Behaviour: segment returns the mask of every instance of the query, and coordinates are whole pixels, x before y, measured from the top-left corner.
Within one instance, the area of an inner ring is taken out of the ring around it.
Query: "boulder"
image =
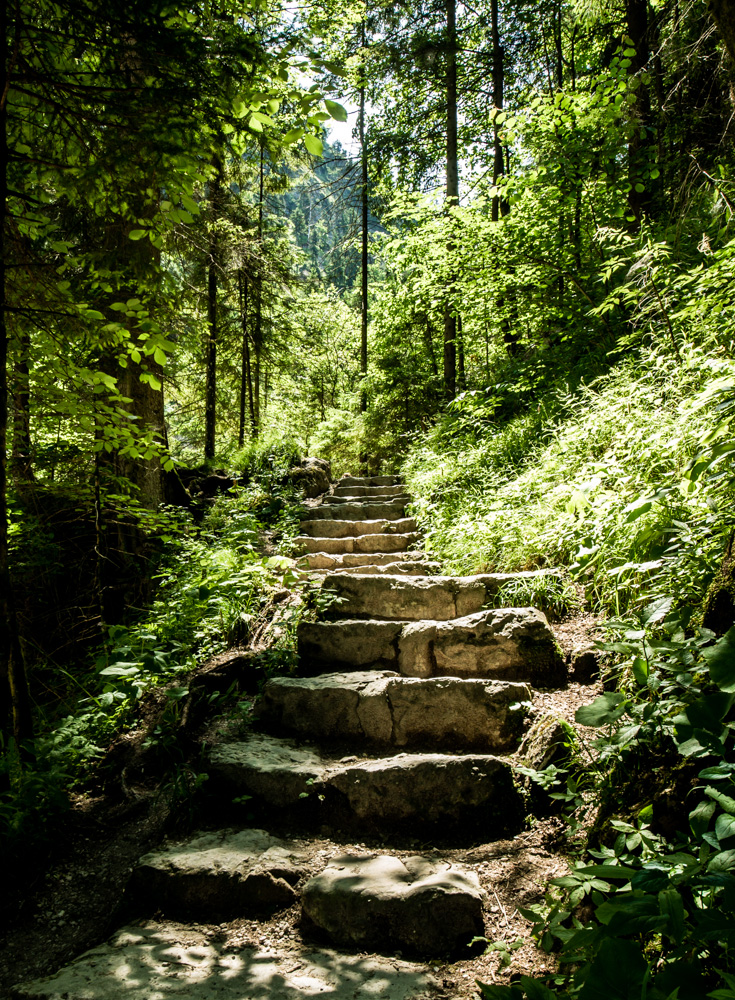
[[[305,885],[302,896],[303,911],[310,921],[337,944],[353,948],[395,951],[397,947],[427,957],[451,953],[483,932],[483,902],[485,897],[476,874],[467,868],[431,858],[416,856],[403,859],[387,855],[345,855],[338,858]]]
[[[337,673],[308,678],[284,677],[272,678],[265,686],[260,711],[262,721],[276,729],[316,739],[353,740],[363,743],[401,747],[414,746],[473,748],[496,751],[512,749],[519,743],[524,717],[522,707],[532,697],[526,685],[510,682],[451,678],[405,678],[388,671],[357,671],[350,673]]]
[[[296,487],[301,489],[307,498],[314,498],[330,491],[331,469],[329,462],[318,458],[308,457],[303,459],[298,467],[292,468],[289,472],[289,480]]]
[[[263,830],[220,831],[201,833],[186,841],[173,843],[142,857],[134,870],[128,893],[149,910],[160,910],[169,915],[188,916],[200,921],[215,922],[231,919],[269,914],[292,905],[298,897],[294,887],[304,873],[305,852],[271,836]]]
[[[528,681],[539,687],[561,686],[566,682],[566,670],[562,656],[546,617],[536,609],[528,607],[486,610],[448,621],[420,621],[403,627],[399,641],[399,671],[406,676],[490,677],[499,679]]]

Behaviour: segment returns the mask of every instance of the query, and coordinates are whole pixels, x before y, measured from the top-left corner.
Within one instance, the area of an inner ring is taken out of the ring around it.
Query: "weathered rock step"
[[[335,493],[324,496],[323,503],[375,502],[393,502],[410,500],[410,496],[402,486],[395,487],[371,487],[335,488]]]
[[[377,476],[357,477],[346,475],[335,483],[335,489],[341,489],[345,487],[394,487],[397,485],[401,485],[399,477],[390,475],[382,476]]]
[[[299,565],[305,564],[309,569],[318,570],[340,570],[348,567],[393,565],[405,562],[419,562],[426,559],[426,553],[419,551],[389,552],[362,552],[335,554],[317,551],[303,556]],[[396,569],[395,573],[400,573],[400,569]],[[378,536],[367,536],[373,538]],[[394,538],[398,536],[388,536]]]
[[[318,740],[338,740],[397,747],[478,748],[500,752],[514,749],[520,741],[524,715],[518,704],[530,702],[531,690],[523,683],[476,679],[403,677],[391,671],[356,671],[303,678],[291,677],[273,678],[266,683],[259,709],[261,723],[269,728]]]
[[[336,573],[357,575],[382,574],[394,575],[399,574],[410,576],[429,576],[439,574],[442,568],[439,563],[426,561],[404,561],[381,565],[369,565],[354,567],[342,567],[331,571]]]
[[[346,520],[316,519],[309,521],[301,522],[302,535],[312,538],[355,538],[363,535],[386,534],[390,535],[417,534],[417,525],[415,520],[411,518],[402,518],[390,521],[390,530],[386,530],[388,519],[373,519],[358,521]]]
[[[220,802],[247,794],[253,798],[253,806],[287,817],[289,821],[317,827],[327,824],[330,829],[359,830],[363,835],[398,832],[454,839],[463,842],[513,834],[524,828],[524,805],[509,762],[488,753],[401,753],[380,757],[334,759],[323,749],[264,734],[252,734],[243,742],[216,745],[210,752],[208,768],[211,785]]]
[[[403,859],[388,854],[340,854],[321,861],[324,851],[317,852],[319,841],[283,841],[260,829],[204,831],[186,840],[170,843],[140,859],[128,887],[128,899],[148,913],[161,911],[167,916],[188,916],[201,923],[264,916],[291,906],[301,898],[304,915],[335,943],[350,947],[395,950],[397,946],[427,956],[449,952],[483,931],[482,906],[485,897],[476,874],[466,867],[416,855]]]
[[[429,970],[421,964],[393,958],[344,954],[328,949],[297,950],[286,945],[279,953],[270,948],[234,947],[229,943],[219,941],[209,933],[170,922],[124,927],[107,943],[92,949],[53,976],[14,987],[10,1000],[126,1000],[163,1000],[170,997],[191,1000],[294,1000],[323,995],[333,1000],[414,1000],[446,996]]]
[[[319,538],[308,536],[299,536],[294,539],[295,552],[306,553],[346,554],[357,553],[387,553],[404,552],[410,549],[419,539],[418,532],[400,533],[395,534],[385,532],[358,536],[339,538]]]
[[[330,494],[330,499],[333,500],[343,497],[375,497],[408,496],[405,486],[401,483],[397,483],[393,486],[343,486],[340,480],[334,487],[334,493]]]
[[[237,830],[225,829],[201,833],[185,841],[171,843],[142,857],[134,870],[127,892],[128,897],[149,913],[160,911],[167,916],[190,917],[209,922],[219,922],[240,917],[266,916],[292,905],[299,898],[295,887],[307,872],[306,861],[308,851],[303,843],[282,841],[259,829]]]
[[[341,616],[418,620],[431,619],[437,621],[464,617],[481,611],[492,599],[502,585],[508,582],[552,575],[552,571],[541,570],[509,574],[487,574],[465,577],[438,576],[421,578],[405,578],[399,575],[374,575],[352,576],[331,573],[325,577],[322,586],[337,593],[343,599],[339,605],[339,612]]]
[[[486,896],[475,873],[466,867],[420,856],[401,859],[388,855],[373,856],[345,855],[334,859],[326,869],[308,882],[303,890],[302,905],[304,914],[317,927],[325,931],[333,942],[346,947],[394,951],[397,945],[407,951],[425,956],[441,955],[465,945],[484,931],[483,906]]]
[[[377,503],[323,504],[308,509],[308,514],[301,523],[310,523],[321,520],[359,521],[379,519],[395,521],[402,519],[405,514],[405,503]]]
[[[566,681],[566,667],[552,631],[543,613],[534,608],[504,608],[480,611],[473,615],[446,621],[397,621],[353,619],[301,624],[298,629],[298,647],[301,673],[320,673],[331,670],[390,669],[406,676],[427,677],[446,676],[525,681],[537,687],[563,686]]]

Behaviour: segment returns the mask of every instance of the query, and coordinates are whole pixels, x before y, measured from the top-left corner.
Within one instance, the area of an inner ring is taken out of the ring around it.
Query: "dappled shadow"
[[[316,995],[334,1000],[350,1000],[367,995],[378,1000],[403,1000],[434,995],[434,981],[421,965],[381,957],[349,955],[330,950],[272,952],[250,948],[233,948],[208,940],[204,934],[176,924],[151,925],[125,928],[118,932],[110,943],[87,952],[56,975],[14,988],[11,1000],[47,1000],[61,996],[74,1000],[157,1000],[179,996],[192,1000],[260,1000],[298,1000]]]

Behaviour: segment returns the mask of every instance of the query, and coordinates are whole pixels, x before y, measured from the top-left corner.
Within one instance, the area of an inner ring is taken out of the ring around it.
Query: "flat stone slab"
[[[378,532],[355,537],[326,538],[322,537],[299,536],[294,539],[295,551],[299,553],[309,553],[322,552],[330,554],[363,553],[390,553],[408,550],[417,541],[418,535],[414,532],[406,533]]]
[[[340,620],[336,622],[302,623],[298,628],[298,651],[301,664],[307,669],[319,669],[320,673],[344,667],[355,669],[380,666],[397,671],[398,655],[398,642],[405,622],[350,620]]]
[[[527,681],[541,687],[563,686],[566,681],[566,669],[562,655],[545,615],[535,608],[506,608],[487,610],[449,621],[423,621],[405,625],[398,640],[398,671],[407,676],[436,676],[477,677]]]
[[[404,551],[406,552],[340,553],[335,554],[324,552],[309,553],[301,558],[309,569],[318,570],[333,570],[338,571],[344,568],[362,566],[377,566],[403,564],[403,562],[417,562],[426,558],[425,553],[418,551]],[[393,573],[400,572],[397,568]]]
[[[292,905],[298,897],[294,887],[305,872],[304,864],[305,852],[261,830],[223,830],[201,833],[185,841],[175,842],[142,857],[133,873],[127,893],[151,912],[159,910],[168,915],[192,915],[198,920],[213,922],[272,913]]]
[[[331,758],[312,748],[296,747],[291,740],[254,734],[242,742],[216,747],[211,753],[209,771],[223,798],[247,794],[259,805],[321,825],[378,832],[395,829],[423,831],[432,830],[439,836],[451,833],[465,838],[476,831],[484,838],[515,833],[523,828],[524,806],[510,763],[491,754],[403,753],[377,758]]]
[[[202,932],[171,923],[124,927],[107,943],[88,951],[56,975],[14,987],[11,1000],[168,1000],[179,996],[183,1000],[308,1000],[321,995],[333,1000],[409,1000],[439,995],[439,985],[428,969],[416,963],[373,956],[346,955],[329,950],[236,948],[216,942]]]
[[[421,856],[402,859],[388,855],[369,856],[345,855],[335,859],[318,875],[308,881],[302,892],[302,907],[305,914],[314,925],[326,932],[331,940],[342,946],[395,950],[396,946],[427,957],[451,953],[484,930],[482,911],[485,895],[474,872],[465,867]]]
[[[319,519],[302,521],[300,526],[302,534],[315,538],[353,538],[357,536],[388,533],[401,534],[417,532],[417,522],[412,518],[382,518],[365,520]],[[390,521],[391,532],[386,532],[386,524]]]
[[[221,783],[234,789],[244,789],[250,794],[259,796],[271,805],[278,807],[287,807],[295,804],[308,795],[314,782],[323,776],[325,769],[324,761],[317,752],[311,749],[297,746],[289,741],[277,740],[267,736],[254,734],[245,742],[219,744],[209,752],[209,774]]]
[[[343,485],[341,480],[334,486],[333,497],[342,497],[346,496],[363,497],[377,497],[398,495],[407,496],[404,485],[398,483],[385,486]]]
[[[308,514],[303,520],[350,520],[361,521],[382,518],[386,520],[398,520],[405,516],[405,502],[395,503],[384,503],[380,502],[366,503],[357,502],[348,504],[323,504],[309,509]]]
[[[352,487],[356,486],[359,487],[379,487],[400,485],[399,477],[390,475],[380,476],[357,477],[346,475],[336,482],[335,488]]]
[[[348,573],[354,575],[390,575],[423,576],[435,575],[440,573],[441,567],[439,563],[426,561],[410,561],[409,560],[382,565],[367,565],[355,567],[340,567],[330,571],[337,573]]]
[[[515,784],[513,769],[507,761],[488,754],[401,753],[391,757],[344,762],[324,779],[327,806],[355,818],[360,829],[411,828],[424,831],[432,829],[442,834],[464,835],[477,830],[484,839],[494,836],[514,834],[523,828],[525,807],[523,799]]]
[[[534,573],[504,574],[486,574],[466,577],[438,576],[407,579],[399,575],[381,575],[347,576],[329,573],[322,584],[324,588],[333,590],[344,599],[340,606],[340,612],[346,615],[415,620],[446,620],[460,618],[477,613],[487,605],[503,584],[516,579],[526,579],[531,576],[549,575],[546,570]]]
[[[260,719],[275,729],[317,740],[352,740],[363,743],[401,747],[418,746],[483,749],[487,751],[504,751],[514,748],[520,740],[524,714],[516,705],[530,701],[531,691],[525,684],[487,680],[448,678],[406,678],[389,671],[354,671],[307,678],[285,677],[271,678],[264,688],[260,710]]]
[[[482,611],[472,615],[447,621],[393,621],[385,619],[341,619],[300,625],[298,629],[298,652],[303,669],[313,673],[317,671],[375,668],[391,669],[405,676],[429,677],[446,676],[525,681],[541,687],[562,686],[566,681],[566,667],[552,631],[543,613],[534,608],[508,608]]]

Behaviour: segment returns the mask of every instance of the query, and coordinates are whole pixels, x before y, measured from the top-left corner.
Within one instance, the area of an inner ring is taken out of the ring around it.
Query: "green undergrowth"
[[[592,741],[593,763],[567,771],[554,766],[531,776],[565,804],[568,821],[578,830],[581,812],[600,803],[604,822],[595,824],[602,841],[572,855],[569,874],[551,880],[543,902],[520,910],[540,948],[558,957],[558,971],[541,979],[517,975],[510,985],[477,983],[483,1000],[730,1000],[735,996],[735,741],[733,719],[735,700],[735,627],[719,639],[703,628],[687,629],[687,617],[671,611],[671,600],[650,604],[637,619],[608,624],[613,639],[604,647],[619,657],[617,690],[608,690],[577,711],[576,721],[600,734]],[[664,801],[662,778],[671,786],[667,793],[681,817],[670,816],[672,805]]]
[[[698,600],[719,564],[726,538],[734,522],[731,491],[716,476],[700,477],[694,460],[716,421],[712,385],[732,378],[731,363],[693,347],[683,351],[681,361],[665,353],[653,351],[620,361],[613,369],[572,393],[560,389],[506,423],[493,421],[494,408],[471,393],[457,399],[450,414],[412,448],[404,467],[416,514],[426,533],[427,548],[452,572],[515,571],[549,566],[566,567],[594,607],[619,614],[652,594],[676,592],[682,601]]]
[[[198,665],[234,644],[246,645],[251,636],[264,630],[274,610],[273,595],[298,581],[292,559],[262,553],[263,530],[267,527],[273,542],[286,544],[299,525],[293,514],[298,502],[292,489],[251,485],[214,498],[199,526],[188,511],[170,508],[158,515],[155,527],[165,553],[155,573],[156,595],[151,604],[124,623],[107,628],[105,640],[87,662],[55,667],[65,675],[68,686],[57,702],[38,707],[36,761],[32,768],[19,769],[13,747],[7,748],[1,761],[12,787],[0,795],[0,846],[9,856],[46,842],[59,812],[67,806],[67,789],[84,786],[116,734],[149,725],[149,740],[164,739],[178,721],[181,706],[189,694],[189,680]],[[294,661],[298,610],[284,617],[263,657],[263,675],[290,669]],[[142,700],[157,688],[165,691],[158,725],[142,722]]]

